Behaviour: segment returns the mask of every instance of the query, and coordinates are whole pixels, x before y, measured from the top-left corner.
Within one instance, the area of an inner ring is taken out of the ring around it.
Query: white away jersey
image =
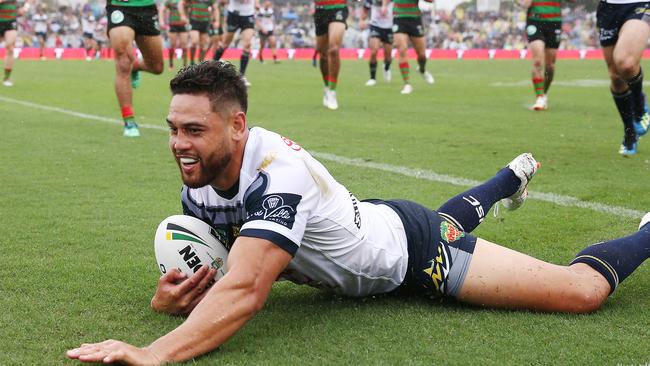
[[[229,14],[233,14],[241,16],[251,16],[255,14],[255,0],[229,0],[227,6],[227,10]]]
[[[296,283],[329,289],[348,296],[363,296],[391,291],[399,286],[405,277],[408,262],[407,241],[403,225],[397,214],[387,206],[358,201],[346,188],[335,180],[324,167],[299,145],[275,133],[256,127],[250,130],[238,183],[229,192],[217,191],[212,185],[194,189],[183,186],[181,199],[184,213],[197,217],[211,224],[229,249],[238,235],[268,239],[294,256],[281,277]]]
[[[274,13],[273,8],[267,8],[269,9],[261,8],[258,13],[258,16],[260,20],[260,24],[263,30],[268,32],[274,30]]]
[[[365,0],[364,7],[370,10],[370,20],[369,24],[376,27],[384,29],[392,29],[393,23],[393,0],[388,3],[386,14],[383,17],[381,14],[382,0]]]

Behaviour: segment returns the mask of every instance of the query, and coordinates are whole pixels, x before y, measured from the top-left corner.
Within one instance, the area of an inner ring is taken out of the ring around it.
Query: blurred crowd
[[[526,20],[525,10],[520,8],[504,9],[498,12],[479,12],[473,7],[459,7],[451,11],[439,10],[425,16],[424,21],[428,48],[451,49],[468,49],[479,48],[517,50],[526,48],[526,41],[524,31]],[[26,14],[18,19],[19,31],[18,47],[40,47],[39,38],[35,35],[39,28],[46,27],[45,47],[61,47],[70,48],[83,47],[83,33],[91,32],[100,46],[107,46],[106,26],[107,22],[104,6],[105,1],[49,8],[43,3],[31,7]],[[312,48],[315,43],[315,33],[313,21],[313,2],[296,4],[287,2],[282,5],[277,5],[275,10],[276,32],[279,48]],[[593,49],[598,47],[595,19],[595,12],[586,11],[583,7],[563,8],[563,31],[560,49]],[[364,22],[360,21],[361,10],[361,2],[355,1],[350,7],[350,15],[343,45],[349,48],[367,48],[368,31]],[[34,16],[39,12],[46,15],[44,22],[42,16]]]

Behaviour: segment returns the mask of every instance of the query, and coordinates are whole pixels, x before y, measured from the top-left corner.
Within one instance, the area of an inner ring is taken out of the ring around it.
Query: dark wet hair
[[[234,65],[228,62],[220,61],[207,61],[201,63],[182,68],[170,82],[170,88],[173,95],[180,94],[190,94],[194,95],[205,94],[208,96],[213,111],[219,113],[223,106],[230,103],[238,104],[242,111],[246,114],[247,108],[247,89],[242,78]]]

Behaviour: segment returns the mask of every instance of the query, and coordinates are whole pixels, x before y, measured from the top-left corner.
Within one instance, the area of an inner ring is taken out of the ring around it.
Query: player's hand
[[[214,23],[213,21],[213,27],[216,31],[220,26],[220,22],[219,21],[215,21]]]
[[[189,277],[175,268],[168,272],[159,279],[157,290],[152,299],[151,303],[151,307],[157,311],[175,315],[189,314],[194,308],[203,298],[211,286],[215,283],[214,278],[216,271],[213,267],[203,266],[190,277]]]
[[[382,5],[380,9],[380,14],[383,18],[384,17],[387,15],[387,6],[382,4]]]
[[[66,351],[66,356],[71,359],[76,359],[82,362],[92,362],[115,363],[130,365],[161,365],[163,361],[148,348],[139,348],[123,342],[114,340],[108,340],[100,343],[90,344],[83,344],[77,348]]]
[[[182,21],[184,24],[188,24],[189,22],[187,16],[183,15],[184,16],[180,16],[181,23]]]

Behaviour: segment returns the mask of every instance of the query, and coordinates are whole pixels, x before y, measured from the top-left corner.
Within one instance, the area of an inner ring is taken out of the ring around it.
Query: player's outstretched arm
[[[228,255],[228,273],[212,287],[191,313],[182,325],[144,348],[138,348],[119,341],[109,341],[93,344],[85,344],[68,352],[67,357],[86,362],[120,362],[132,365],[158,365],[166,363],[184,361],[211,351],[223,343],[236,332],[261,309],[276,279],[292,258],[290,254],[269,241],[255,238],[239,237]]]

